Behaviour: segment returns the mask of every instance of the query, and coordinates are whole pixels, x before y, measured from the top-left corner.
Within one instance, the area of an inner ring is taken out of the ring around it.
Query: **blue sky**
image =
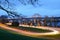
[[[38,7],[39,6],[35,7],[31,5],[25,5],[27,6],[21,5],[17,2],[18,5],[15,6],[15,8],[17,12],[22,14],[25,15],[29,16],[29,17],[36,13],[38,13],[42,16],[47,16],[45,15],[52,16],[60,16],[60,0],[39,0],[41,1],[41,5],[42,6]],[[7,14],[3,11],[0,11],[1,14],[5,14],[3,13]]]

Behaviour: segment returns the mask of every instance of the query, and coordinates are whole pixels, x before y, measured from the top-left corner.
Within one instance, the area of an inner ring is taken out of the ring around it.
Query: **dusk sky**
[[[47,16],[45,15],[52,16],[60,16],[60,0],[40,0],[40,2],[41,6],[33,7],[35,6],[30,5],[26,5],[26,6],[19,4],[18,3],[20,2],[17,2],[17,6],[16,4],[15,8],[18,13],[20,13],[24,15],[31,16],[36,13],[38,13],[42,16]],[[0,13],[2,15],[7,13],[1,10]]]

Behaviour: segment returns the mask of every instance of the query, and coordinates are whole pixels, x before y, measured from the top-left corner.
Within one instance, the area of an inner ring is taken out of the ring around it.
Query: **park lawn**
[[[35,38],[22,35],[12,33],[7,30],[0,28],[0,40],[49,40],[45,38]]]
[[[35,32],[42,33],[49,32],[53,32],[51,30],[41,29],[29,27],[17,26],[19,27],[15,26],[11,26],[9,27],[17,28],[21,30],[28,31]]]
[[[55,34],[57,35],[47,35],[42,37],[46,38],[44,37],[49,38],[57,40],[60,40],[60,34]]]
[[[23,30],[34,32],[42,33],[49,32],[53,32],[51,30],[41,29],[36,28],[26,27],[21,26],[19,27],[22,31]]]

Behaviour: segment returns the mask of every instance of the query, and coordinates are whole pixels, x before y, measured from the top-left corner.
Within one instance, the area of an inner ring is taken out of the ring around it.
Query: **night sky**
[[[15,11],[17,11],[17,12],[27,16],[29,17],[36,13],[38,13],[42,16],[47,16],[45,15],[50,16],[60,16],[60,0],[40,0],[40,2],[41,6],[33,7],[35,6],[30,5],[26,5],[26,6],[21,4],[20,5],[18,1],[16,1]],[[0,15],[3,15],[7,13],[2,10],[0,10]],[[13,1],[12,0],[12,2],[13,2]]]

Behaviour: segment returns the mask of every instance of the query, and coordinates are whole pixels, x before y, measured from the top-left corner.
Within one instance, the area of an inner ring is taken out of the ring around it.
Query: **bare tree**
[[[10,15],[14,17],[14,16],[19,16],[19,15],[17,15],[17,12],[15,12],[15,9],[14,10],[13,9],[14,7],[13,7],[16,3],[14,3],[14,1],[19,1],[20,3],[24,5],[31,4],[31,5],[35,6],[35,5],[41,5],[39,4],[40,1],[39,0],[4,0],[2,1],[2,0],[0,0],[0,9],[5,11],[5,12],[7,12],[8,15]],[[13,6],[12,5],[13,5]],[[12,11],[13,10],[13,11]]]
[[[46,16],[45,16],[44,20],[43,23],[44,21],[44,26],[49,26],[47,25],[48,21],[48,18],[50,17]]]
[[[11,10],[14,10],[10,8],[14,7],[10,5],[12,5],[11,1],[10,3],[9,0],[2,0],[4,1],[0,0],[0,9],[4,11],[9,15],[14,16],[12,17],[16,16],[20,16],[16,14],[18,13],[14,11]]]
[[[22,4],[25,5],[32,4],[30,5],[36,6],[34,5],[39,5],[39,0],[2,0],[4,1],[0,0],[0,9],[6,12],[9,16],[16,17],[16,16],[19,17],[21,16],[18,14],[17,13],[14,8],[16,7],[13,7],[17,5],[14,5],[18,2],[17,1]],[[12,26],[13,24],[15,27],[16,22],[18,27],[19,23],[14,21],[13,21]],[[14,2],[15,1],[17,2]]]
[[[0,17],[0,21],[1,23],[5,23],[10,22],[6,19],[8,19],[8,16],[6,15],[1,15]]]

